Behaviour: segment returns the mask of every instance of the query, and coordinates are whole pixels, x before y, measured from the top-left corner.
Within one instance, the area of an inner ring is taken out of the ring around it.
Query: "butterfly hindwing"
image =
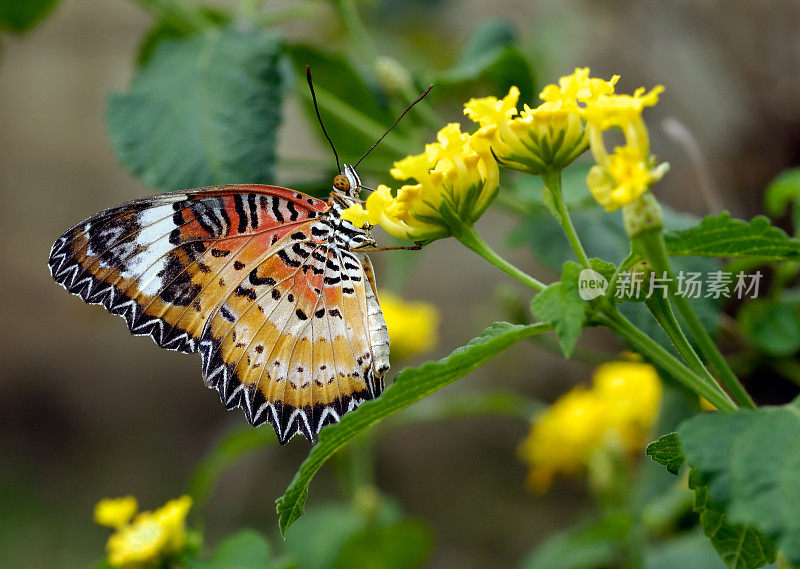
[[[283,443],[298,431],[312,440],[324,425],[338,421],[341,415],[379,394],[382,388],[382,376],[388,367],[388,359],[379,347],[388,346],[388,338],[372,287],[367,285],[361,256],[341,249],[312,234],[318,223],[308,222],[285,236],[249,271],[248,278],[225,298],[208,321],[200,343],[206,380],[219,390],[222,401],[228,407],[242,406],[249,421],[255,425],[270,421]],[[374,314],[377,309],[380,321],[373,326]]]
[[[123,316],[132,334],[149,335],[162,347],[189,353],[202,352],[204,379],[218,391],[227,408],[242,406],[249,421],[255,425],[270,421],[282,443],[299,431],[312,441],[324,424],[338,421],[342,414],[380,393],[383,373],[388,369],[388,337],[377,300],[371,266],[366,256],[346,250],[332,236],[335,229],[325,221],[329,203],[287,189],[270,186],[219,186],[134,201],[100,213],[67,231],[52,248],[49,264],[54,279],[86,302],[104,305],[111,312]]]

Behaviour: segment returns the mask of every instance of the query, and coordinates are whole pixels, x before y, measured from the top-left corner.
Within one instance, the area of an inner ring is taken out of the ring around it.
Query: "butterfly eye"
[[[347,177],[341,174],[334,176],[333,183],[333,187],[337,190],[343,192],[348,192],[350,189],[350,183]]]

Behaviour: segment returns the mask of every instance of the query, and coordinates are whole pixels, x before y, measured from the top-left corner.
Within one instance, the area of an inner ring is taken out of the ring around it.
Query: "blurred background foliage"
[[[275,183],[325,195],[336,166],[314,120],[303,73],[311,65],[324,119],[343,161],[354,162],[431,81],[436,88],[359,167],[368,186],[387,182],[391,162],[420,149],[447,120],[462,121],[461,104],[472,96],[502,95],[515,83],[532,105],[540,86],[587,64],[596,76],[623,75],[623,90],[664,83],[668,90],[649,118],[654,152],[673,167],[658,189],[659,199],[673,207],[669,227],[685,227],[687,218],[723,207],[739,218],[767,212],[792,234],[797,229],[798,173],[777,174],[797,164],[800,152],[800,55],[797,46],[800,4],[775,0],[766,8],[746,0],[656,1],[446,0],[265,2],[214,2],[197,12],[192,4],[156,1],[0,0],[0,172],[3,272],[0,356],[0,567],[85,567],[101,558],[107,531],[90,523],[93,504],[104,495],[135,494],[143,504],[158,505],[188,488],[207,543],[213,546],[241,527],[257,527],[270,557],[305,568],[357,566],[394,567],[587,567],[587,559],[611,564],[626,522],[592,525],[598,513],[583,482],[565,479],[540,497],[525,491],[526,466],[515,457],[538,401],[553,401],[621,348],[608,334],[587,329],[574,359],[566,362],[545,339],[533,350],[513,349],[469,377],[402,413],[341,455],[316,478],[307,513],[280,543],[273,506],[309,448],[301,439],[279,449],[271,432],[243,428],[240,413],[223,413],[214,393],[200,388],[198,362],[131,338],[119,322],[70,298],[51,282],[45,266],[48,247],[65,228],[105,206],[156,192],[224,182]],[[379,282],[406,297],[434,303],[441,315],[437,357],[463,344],[492,320],[528,319],[518,288],[453,241],[444,240],[421,252],[374,255]],[[744,305],[709,303],[701,309],[709,323],[719,323],[733,361],[759,403],[787,402],[798,382],[797,266],[763,266],[773,286],[760,302]],[[555,278],[568,249],[530,176],[505,185],[500,203],[477,224],[481,232],[515,263],[538,276]],[[586,206],[583,166],[564,182],[578,230],[593,255],[618,262],[627,247],[619,218]],[[689,534],[652,548],[647,567],[673,567],[708,553],[707,542]],[[662,496],[667,503],[673,480],[656,465],[643,463],[640,501]],[[697,405],[666,384],[663,433]],[[645,325],[640,306],[630,303],[630,316]]]

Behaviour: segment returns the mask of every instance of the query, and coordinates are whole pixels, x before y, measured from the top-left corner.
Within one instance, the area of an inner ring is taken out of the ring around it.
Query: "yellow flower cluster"
[[[562,170],[590,147],[597,163],[588,176],[587,183],[595,199],[609,211],[633,202],[666,174],[667,164],[657,166],[654,157],[649,154],[649,136],[641,116],[644,108],[656,104],[663,87],[659,86],[647,93],[641,88],[632,95],[614,94],[619,75],[607,80],[589,77],[589,68],[578,68],[571,75],[560,78],[557,85],[547,85],[540,94],[543,103],[532,109],[525,104],[523,112],[517,112],[518,89],[514,86],[502,100],[492,97],[470,100],[465,106],[464,113],[481,126],[475,136],[485,137],[500,164],[509,168],[533,174],[544,175]],[[609,154],[604,145],[602,132],[611,128],[620,128],[625,133],[626,144]]]
[[[390,338],[393,358],[406,359],[430,350],[438,343],[437,330],[440,318],[439,313],[435,306],[424,302],[407,302],[389,292],[382,292],[380,296],[381,306]]]
[[[97,523],[114,528],[116,532],[110,536],[107,545],[109,564],[115,567],[132,569],[147,564],[154,564],[181,551],[186,541],[185,520],[193,501],[188,495],[172,500],[153,512],[146,511],[135,515],[138,508],[135,498],[128,496],[122,498],[101,500],[96,506],[94,518]]]
[[[499,180],[498,168],[486,139],[462,133],[458,124],[452,122],[438,132],[437,142],[426,145],[424,153],[409,156],[395,163],[389,174],[399,181],[413,179],[416,183],[402,185],[394,197],[387,186],[380,185],[366,200],[366,208],[356,204],[345,210],[341,217],[361,227],[366,223],[379,224],[392,235],[417,242],[427,242],[450,235],[452,231],[450,220],[455,219],[470,225],[478,219],[497,195]]]
[[[638,362],[619,361],[600,365],[595,372],[591,389],[581,386],[575,388],[556,401],[550,408],[535,419],[529,435],[520,445],[520,455],[531,467],[528,478],[529,487],[538,492],[547,490],[556,474],[574,475],[582,472],[594,453],[611,441],[619,444],[629,453],[640,452],[657,417],[661,396],[661,385],[656,371],[651,365]]]

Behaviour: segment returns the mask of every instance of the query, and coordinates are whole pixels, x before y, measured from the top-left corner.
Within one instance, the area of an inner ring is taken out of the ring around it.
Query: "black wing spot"
[[[224,257],[230,254],[230,251],[226,250],[217,249],[213,249],[212,248],[211,253],[213,257],[218,258]]]
[[[257,297],[255,290],[241,286],[237,286],[233,293],[238,296],[246,297],[251,300],[255,301]]]
[[[233,265],[235,270],[240,270],[244,268],[245,266],[246,265],[242,262],[237,260],[236,262],[235,260]]]
[[[281,296],[281,292],[274,288],[273,288],[271,292],[271,295],[274,300],[278,300]]]
[[[317,318],[322,318],[325,314],[325,308],[321,308],[314,313]]]
[[[296,312],[297,317],[301,320],[307,320],[308,316],[300,309],[297,309]]]
[[[256,267],[248,274],[248,279],[251,284],[258,286],[265,285],[270,286],[274,286],[277,281],[272,277],[267,277],[263,278],[258,276]]]
[[[227,307],[223,306],[222,306],[220,310],[220,312],[224,319],[230,322],[235,322],[235,318],[233,314]]]

